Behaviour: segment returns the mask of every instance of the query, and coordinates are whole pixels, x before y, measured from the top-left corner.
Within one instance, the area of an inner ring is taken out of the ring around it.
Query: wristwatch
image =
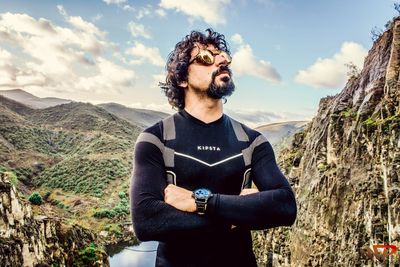
[[[208,202],[208,201],[213,195],[209,189],[205,188],[201,188],[194,190],[192,196],[195,200],[196,206],[196,210],[199,215],[203,215],[205,214]]]

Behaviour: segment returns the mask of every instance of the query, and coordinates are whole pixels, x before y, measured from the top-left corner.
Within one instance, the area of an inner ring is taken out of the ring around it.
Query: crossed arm
[[[195,233],[207,232],[230,228],[231,224],[252,229],[264,229],[272,227],[293,224],[296,217],[296,204],[292,189],[276,164],[270,143],[264,143],[255,148],[252,163],[252,172],[253,180],[259,191],[255,190],[242,191],[241,195],[230,195],[216,194],[210,199],[207,209],[207,216],[201,216],[195,213],[195,203],[191,196],[192,192],[177,186],[167,186],[165,178],[165,172],[162,155],[158,148],[150,143],[141,142],[136,145],[135,152],[135,170],[132,178],[131,195],[131,211],[135,232],[140,240],[154,240],[165,241],[180,235],[189,236]]]

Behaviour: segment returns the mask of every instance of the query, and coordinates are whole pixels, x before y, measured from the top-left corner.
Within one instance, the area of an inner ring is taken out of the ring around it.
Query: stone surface
[[[56,218],[50,218],[46,216],[33,216],[29,203],[20,199],[19,198],[15,188],[9,181],[6,173],[0,173],[0,266],[4,267],[27,266],[85,266],[80,257],[79,252],[90,245],[90,243],[96,241],[96,237],[89,231],[77,226],[69,226],[62,224],[61,220]],[[92,262],[89,266],[109,266],[107,255],[99,250],[95,253],[98,257],[98,261]]]
[[[281,153],[280,163],[296,192],[298,204],[298,215],[295,225],[289,228],[280,228],[254,233],[256,249],[261,267],[273,263],[273,266],[400,266],[399,252],[386,258],[384,263],[365,257],[360,249],[377,244],[394,244],[400,249],[400,94],[399,86],[400,56],[400,22],[397,18],[392,25],[374,44],[365,60],[363,69],[359,76],[351,78],[343,90],[338,95],[321,99],[318,113],[304,132],[297,134],[290,150]]]

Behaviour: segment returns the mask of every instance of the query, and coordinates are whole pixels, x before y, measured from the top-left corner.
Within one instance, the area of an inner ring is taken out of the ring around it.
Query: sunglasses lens
[[[206,50],[202,50],[200,53],[198,58],[199,58],[201,62],[205,64],[210,65],[214,63],[214,57],[210,51]]]
[[[232,60],[231,56],[227,53],[223,51],[221,51],[213,52],[207,49],[201,49],[198,54],[194,59],[189,62],[190,63],[196,60],[198,63],[206,65],[212,65],[215,61],[215,57],[216,55],[220,55],[226,60],[227,64],[230,64]]]

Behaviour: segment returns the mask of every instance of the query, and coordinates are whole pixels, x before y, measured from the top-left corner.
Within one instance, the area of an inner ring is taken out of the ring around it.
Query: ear
[[[181,81],[177,84],[181,87],[186,88],[188,86],[188,82],[186,81]]]

